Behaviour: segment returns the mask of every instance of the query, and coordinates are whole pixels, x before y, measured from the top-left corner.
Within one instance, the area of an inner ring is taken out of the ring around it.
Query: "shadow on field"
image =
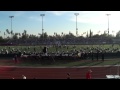
[[[120,65],[120,61],[117,62],[113,64],[108,67],[105,67],[109,69],[115,66],[116,65]]]
[[[81,62],[80,64],[74,65],[77,66],[86,66],[94,62],[92,61],[84,61],[83,63]]]
[[[84,61],[83,63],[81,62],[80,64],[74,65],[77,66],[93,66],[98,65],[104,62],[102,61]]]
[[[103,61],[99,61],[94,63],[90,66],[100,65],[99,64],[103,63]]]

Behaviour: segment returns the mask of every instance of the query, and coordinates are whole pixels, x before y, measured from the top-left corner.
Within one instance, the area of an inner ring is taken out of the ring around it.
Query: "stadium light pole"
[[[40,14],[40,15],[42,18],[42,35],[44,38],[44,34],[43,23],[43,16],[45,16],[45,14]]]
[[[78,17],[79,13],[74,13],[74,14],[76,17],[76,36],[78,36],[78,32],[77,23],[77,15]]]
[[[12,18],[14,18],[14,16],[9,16],[10,19],[11,17],[11,32],[12,30]]]
[[[108,17],[108,37],[109,35],[109,15],[112,15],[110,14],[106,14]]]

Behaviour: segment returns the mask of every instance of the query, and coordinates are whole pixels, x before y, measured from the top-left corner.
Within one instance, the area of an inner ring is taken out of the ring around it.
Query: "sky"
[[[97,34],[99,31],[99,34],[101,34],[108,30],[108,19],[109,21],[109,33],[113,35],[115,35],[120,29],[120,11],[0,11],[0,37],[1,35],[3,36],[6,29],[10,30],[11,32],[11,18],[8,17],[10,16],[14,16],[14,18],[12,18],[12,28],[13,32],[18,33],[18,32],[22,33],[25,30],[27,30],[27,33],[30,34],[38,35],[38,33],[42,33],[42,16],[39,15],[41,14],[45,14],[45,16],[43,16],[43,28],[45,33],[46,31],[48,35],[54,35],[54,32],[58,33],[56,34],[61,34],[63,31],[66,35],[67,34],[70,32],[76,35],[76,16],[73,14],[78,13],[80,14],[77,17],[77,22],[78,34],[81,36],[83,33],[88,31],[89,32],[91,28],[91,31],[93,31],[93,34]],[[111,14],[109,16],[105,15],[107,14]]]

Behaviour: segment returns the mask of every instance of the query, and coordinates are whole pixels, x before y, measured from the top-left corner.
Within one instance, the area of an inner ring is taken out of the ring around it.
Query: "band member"
[[[18,58],[16,54],[14,58],[15,63],[17,63],[18,62]]]
[[[47,54],[47,49],[46,45],[43,49],[43,52],[46,56]]]

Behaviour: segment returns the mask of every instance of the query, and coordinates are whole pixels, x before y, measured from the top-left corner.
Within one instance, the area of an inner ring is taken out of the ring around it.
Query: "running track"
[[[56,67],[50,68],[44,67],[40,68],[26,67],[17,67],[11,66],[13,67],[7,66],[1,66],[0,69],[0,79],[12,79],[14,77],[16,79],[22,79],[22,75],[24,75],[28,78],[26,79],[35,79],[33,78],[40,79],[66,79],[67,77],[66,73],[70,73],[71,77],[71,79],[85,79],[85,75],[89,68],[92,69],[93,73],[92,71],[92,78],[95,79],[106,78],[106,75],[110,74],[115,75],[117,74],[118,70],[119,70],[117,66],[115,66],[111,68],[110,66],[94,67]]]
[[[67,73],[70,73],[71,79],[85,79],[86,72],[90,69],[93,71],[92,74],[92,78],[95,79],[99,79],[106,78],[106,75],[116,75],[118,72],[118,75],[120,71],[118,66],[106,66],[90,67],[83,66],[75,67],[51,67],[53,68],[47,67],[41,67],[43,68],[39,67],[35,68],[36,67],[25,67],[9,66],[0,66],[0,79],[11,79],[13,78],[18,79],[22,79],[22,75],[24,75],[28,78],[26,79],[34,79],[32,78],[41,79],[66,79],[67,77]],[[2,62],[9,63],[13,63],[13,62],[9,60],[10,61],[6,60],[0,60]]]

